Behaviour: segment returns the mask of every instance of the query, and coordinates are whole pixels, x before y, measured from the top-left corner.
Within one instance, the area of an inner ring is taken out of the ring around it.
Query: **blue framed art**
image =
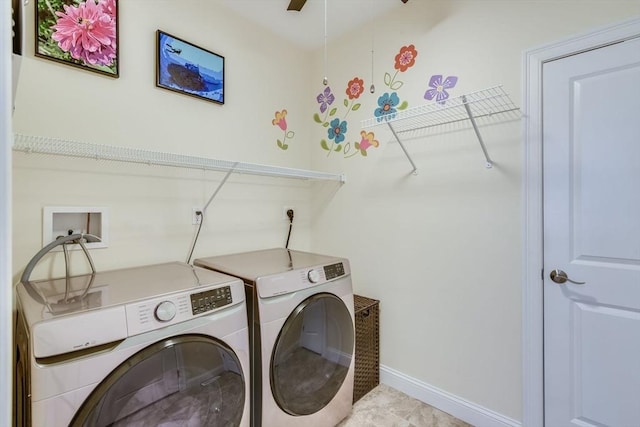
[[[156,86],[169,90],[223,105],[225,101],[225,58],[211,51],[202,48],[157,29],[157,51]]]

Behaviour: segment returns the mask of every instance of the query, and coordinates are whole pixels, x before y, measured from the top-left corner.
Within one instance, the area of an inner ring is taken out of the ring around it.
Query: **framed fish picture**
[[[165,89],[223,105],[225,101],[225,58],[218,54],[200,47],[157,29],[157,51],[156,86]]]

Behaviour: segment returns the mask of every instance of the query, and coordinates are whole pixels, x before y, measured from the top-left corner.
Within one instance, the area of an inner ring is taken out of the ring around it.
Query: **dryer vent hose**
[[[47,245],[37,252],[27,265],[21,277],[20,282],[26,287],[30,294],[38,294],[33,288],[29,279],[33,270],[39,261],[49,252],[57,246],[64,245],[71,243],[76,243],[80,245],[91,267],[92,273],[94,276],[96,272],[93,261],[84,243],[85,241],[90,242],[95,242],[100,241],[100,238],[91,234],[73,234],[66,236],[62,236]],[[67,277],[68,282],[69,277]]]

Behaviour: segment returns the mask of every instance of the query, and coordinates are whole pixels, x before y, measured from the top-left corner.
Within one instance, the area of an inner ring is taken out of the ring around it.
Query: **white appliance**
[[[236,278],[179,262],[175,262],[51,280],[21,282],[17,285],[16,360],[16,426],[138,426],[161,425],[200,426],[211,425],[248,426],[250,422],[249,347],[245,299],[242,281]]]
[[[259,251],[198,259],[193,264],[242,278],[245,284],[249,318],[251,347],[252,425],[270,427],[302,426],[307,427],[334,426],[349,414],[352,408],[354,369],[354,303],[349,261],[345,259],[278,248]]]

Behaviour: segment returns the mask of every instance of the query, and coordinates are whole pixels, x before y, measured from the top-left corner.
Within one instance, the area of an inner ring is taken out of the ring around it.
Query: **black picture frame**
[[[225,104],[225,60],[223,56],[160,30],[156,30],[156,86],[165,89],[211,102],[221,104]]]
[[[22,13],[22,0],[12,0],[12,53],[18,55],[22,55]]]
[[[119,77],[119,59],[118,0],[86,0],[78,2],[73,0],[61,0],[55,1],[37,0],[35,9],[35,56],[115,78]],[[73,42],[79,34],[83,32],[92,36],[83,39],[91,41],[85,45]]]

